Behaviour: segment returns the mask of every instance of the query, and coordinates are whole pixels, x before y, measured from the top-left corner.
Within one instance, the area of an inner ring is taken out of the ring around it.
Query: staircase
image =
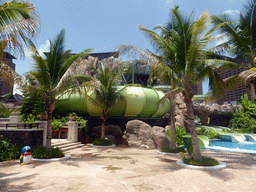
[[[52,142],[51,146],[54,147],[58,147],[60,149],[64,152],[65,152],[75,149],[85,146],[84,144],[81,144],[81,142],[73,142],[66,139],[52,139]]]

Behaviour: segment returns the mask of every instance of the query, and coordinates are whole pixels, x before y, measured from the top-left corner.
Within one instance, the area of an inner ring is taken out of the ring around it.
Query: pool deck
[[[164,191],[179,192],[193,192],[198,191],[215,192],[217,191],[256,192],[256,160],[253,159],[256,155],[237,153],[209,151],[202,150],[202,154],[214,158],[227,164],[227,168],[222,170],[194,170],[183,168],[175,163],[181,158],[175,156],[169,156],[158,154],[156,150],[143,150],[119,146],[114,148],[95,148],[88,146],[87,146],[68,152],[72,157],[71,160],[54,162],[37,162],[34,164],[20,166],[18,160],[0,162],[0,191],[56,191],[64,191],[117,192],[145,192],[151,191],[160,192]]]

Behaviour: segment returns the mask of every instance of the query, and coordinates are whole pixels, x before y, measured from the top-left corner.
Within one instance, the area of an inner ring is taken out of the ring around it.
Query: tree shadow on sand
[[[8,174],[4,173],[0,173],[0,191],[3,192],[10,192],[8,191],[17,192],[22,192],[29,191],[34,189],[31,185],[34,183],[30,182],[26,182],[27,178],[28,179],[34,178],[36,175],[40,175],[38,174],[33,174],[26,176],[18,176],[19,173],[14,173]],[[25,181],[21,184],[13,184],[19,181]]]

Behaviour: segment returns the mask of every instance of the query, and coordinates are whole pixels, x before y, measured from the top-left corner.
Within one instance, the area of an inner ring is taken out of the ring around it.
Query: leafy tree
[[[102,62],[101,62],[99,67],[97,68],[93,66],[92,65],[92,69],[94,76],[94,83],[93,94],[90,96],[88,96],[93,102],[101,108],[102,112],[101,118],[102,120],[102,124],[101,139],[104,139],[105,135],[105,123],[108,117],[108,113],[110,108],[115,104],[116,104],[118,100],[122,99],[121,95],[121,91],[126,87],[119,89],[116,87],[116,83],[121,74],[122,70],[121,66],[116,66],[112,68],[108,65],[107,65]]]
[[[244,4],[244,8],[242,12],[240,12],[240,18],[238,21],[234,19],[228,14],[224,14],[216,15],[212,16],[212,22],[214,26],[218,27],[220,37],[227,40],[212,49],[214,52],[219,54],[228,53],[234,57],[235,59],[225,56],[225,57],[238,63],[240,68],[241,67],[246,70],[239,74],[232,77],[228,78],[227,84],[231,87],[240,82],[240,80],[244,81],[247,86],[249,87],[251,96],[256,99],[255,89],[256,85],[256,49],[256,10],[255,8],[256,4],[256,0],[249,0]]]
[[[45,110],[47,114],[47,138],[46,147],[51,149],[52,121],[52,116],[55,109],[55,104],[58,99],[63,95],[67,93],[71,93],[76,90],[80,92],[84,89],[85,83],[93,79],[89,76],[83,75],[78,73],[77,68],[79,63],[74,61],[81,57],[84,57],[90,53],[93,49],[87,49],[80,53],[72,56],[71,57],[70,50],[65,51],[64,48],[65,35],[65,31],[63,29],[52,42],[50,40],[50,50],[46,57],[46,58],[40,56],[37,50],[32,41],[29,41],[32,54],[32,58],[34,62],[34,70],[27,73],[26,76],[26,80],[24,79],[7,66],[4,66],[6,70],[0,70],[1,73],[8,76],[13,77],[15,81],[19,84],[24,92],[36,93],[40,94],[44,101],[45,105]]]
[[[8,50],[18,52],[24,53],[24,45],[27,45],[28,42],[26,38],[34,37],[38,28],[39,22],[35,8],[30,2],[20,1],[15,0],[11,1],[7,1],[0,5],[0,28],[1,26],[0,33],[1,36],[0,41],[0,60],[6,47]]]
[[[167,79],[172,86],[172,90],[165,95],[172,100],[174,97],[175,93],[182,92],[187,109],[186,116],[186,127],[190,132],[192,137],[193,151],[193,158],[196,160],[202,160],[197,138],[196,128],[194,120],[195,119],[193,109],[192,99],[194,95],[191,86],[203,80],[208,77],[209,79],[209,86],[214,96],[218,95],[219,96],[224,92],[225,85],[217,72],[218,70],[227,68],[235,64],[227,60],[209,59],[209,56],[214,54],[206,49],[209,44],[213,39],[212,33],[215,29],[208,30],[210,23],[210,18],[207,12],[203,13],[198,20],[192,21],[193,13],[188,17],[182,14],[177,6],[171,10],[170,17],[165,26],[158,26],[154,29],[159,29],[161,33],[160,35],[157,33],[144,27],[139,25],[139,28],[151,42],[157,53],[153,53],[146,50],[146,51],[133,46],[120,46],[120,52],[124,54],[136,54],[140,52],[139,56],[143,58],[150,58],[154,65],[154,71],[163,78]]]

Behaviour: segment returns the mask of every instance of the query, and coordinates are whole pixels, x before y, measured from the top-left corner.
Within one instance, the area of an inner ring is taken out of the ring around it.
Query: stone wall
[[[13,144],[17,144],[23,147],[24,146],[29,146],[32,148],[37,147],[35,146],[43,145],[43,130],[41,129],[0,129],[0,135],[2,135],[4,137],[9,139]]]

